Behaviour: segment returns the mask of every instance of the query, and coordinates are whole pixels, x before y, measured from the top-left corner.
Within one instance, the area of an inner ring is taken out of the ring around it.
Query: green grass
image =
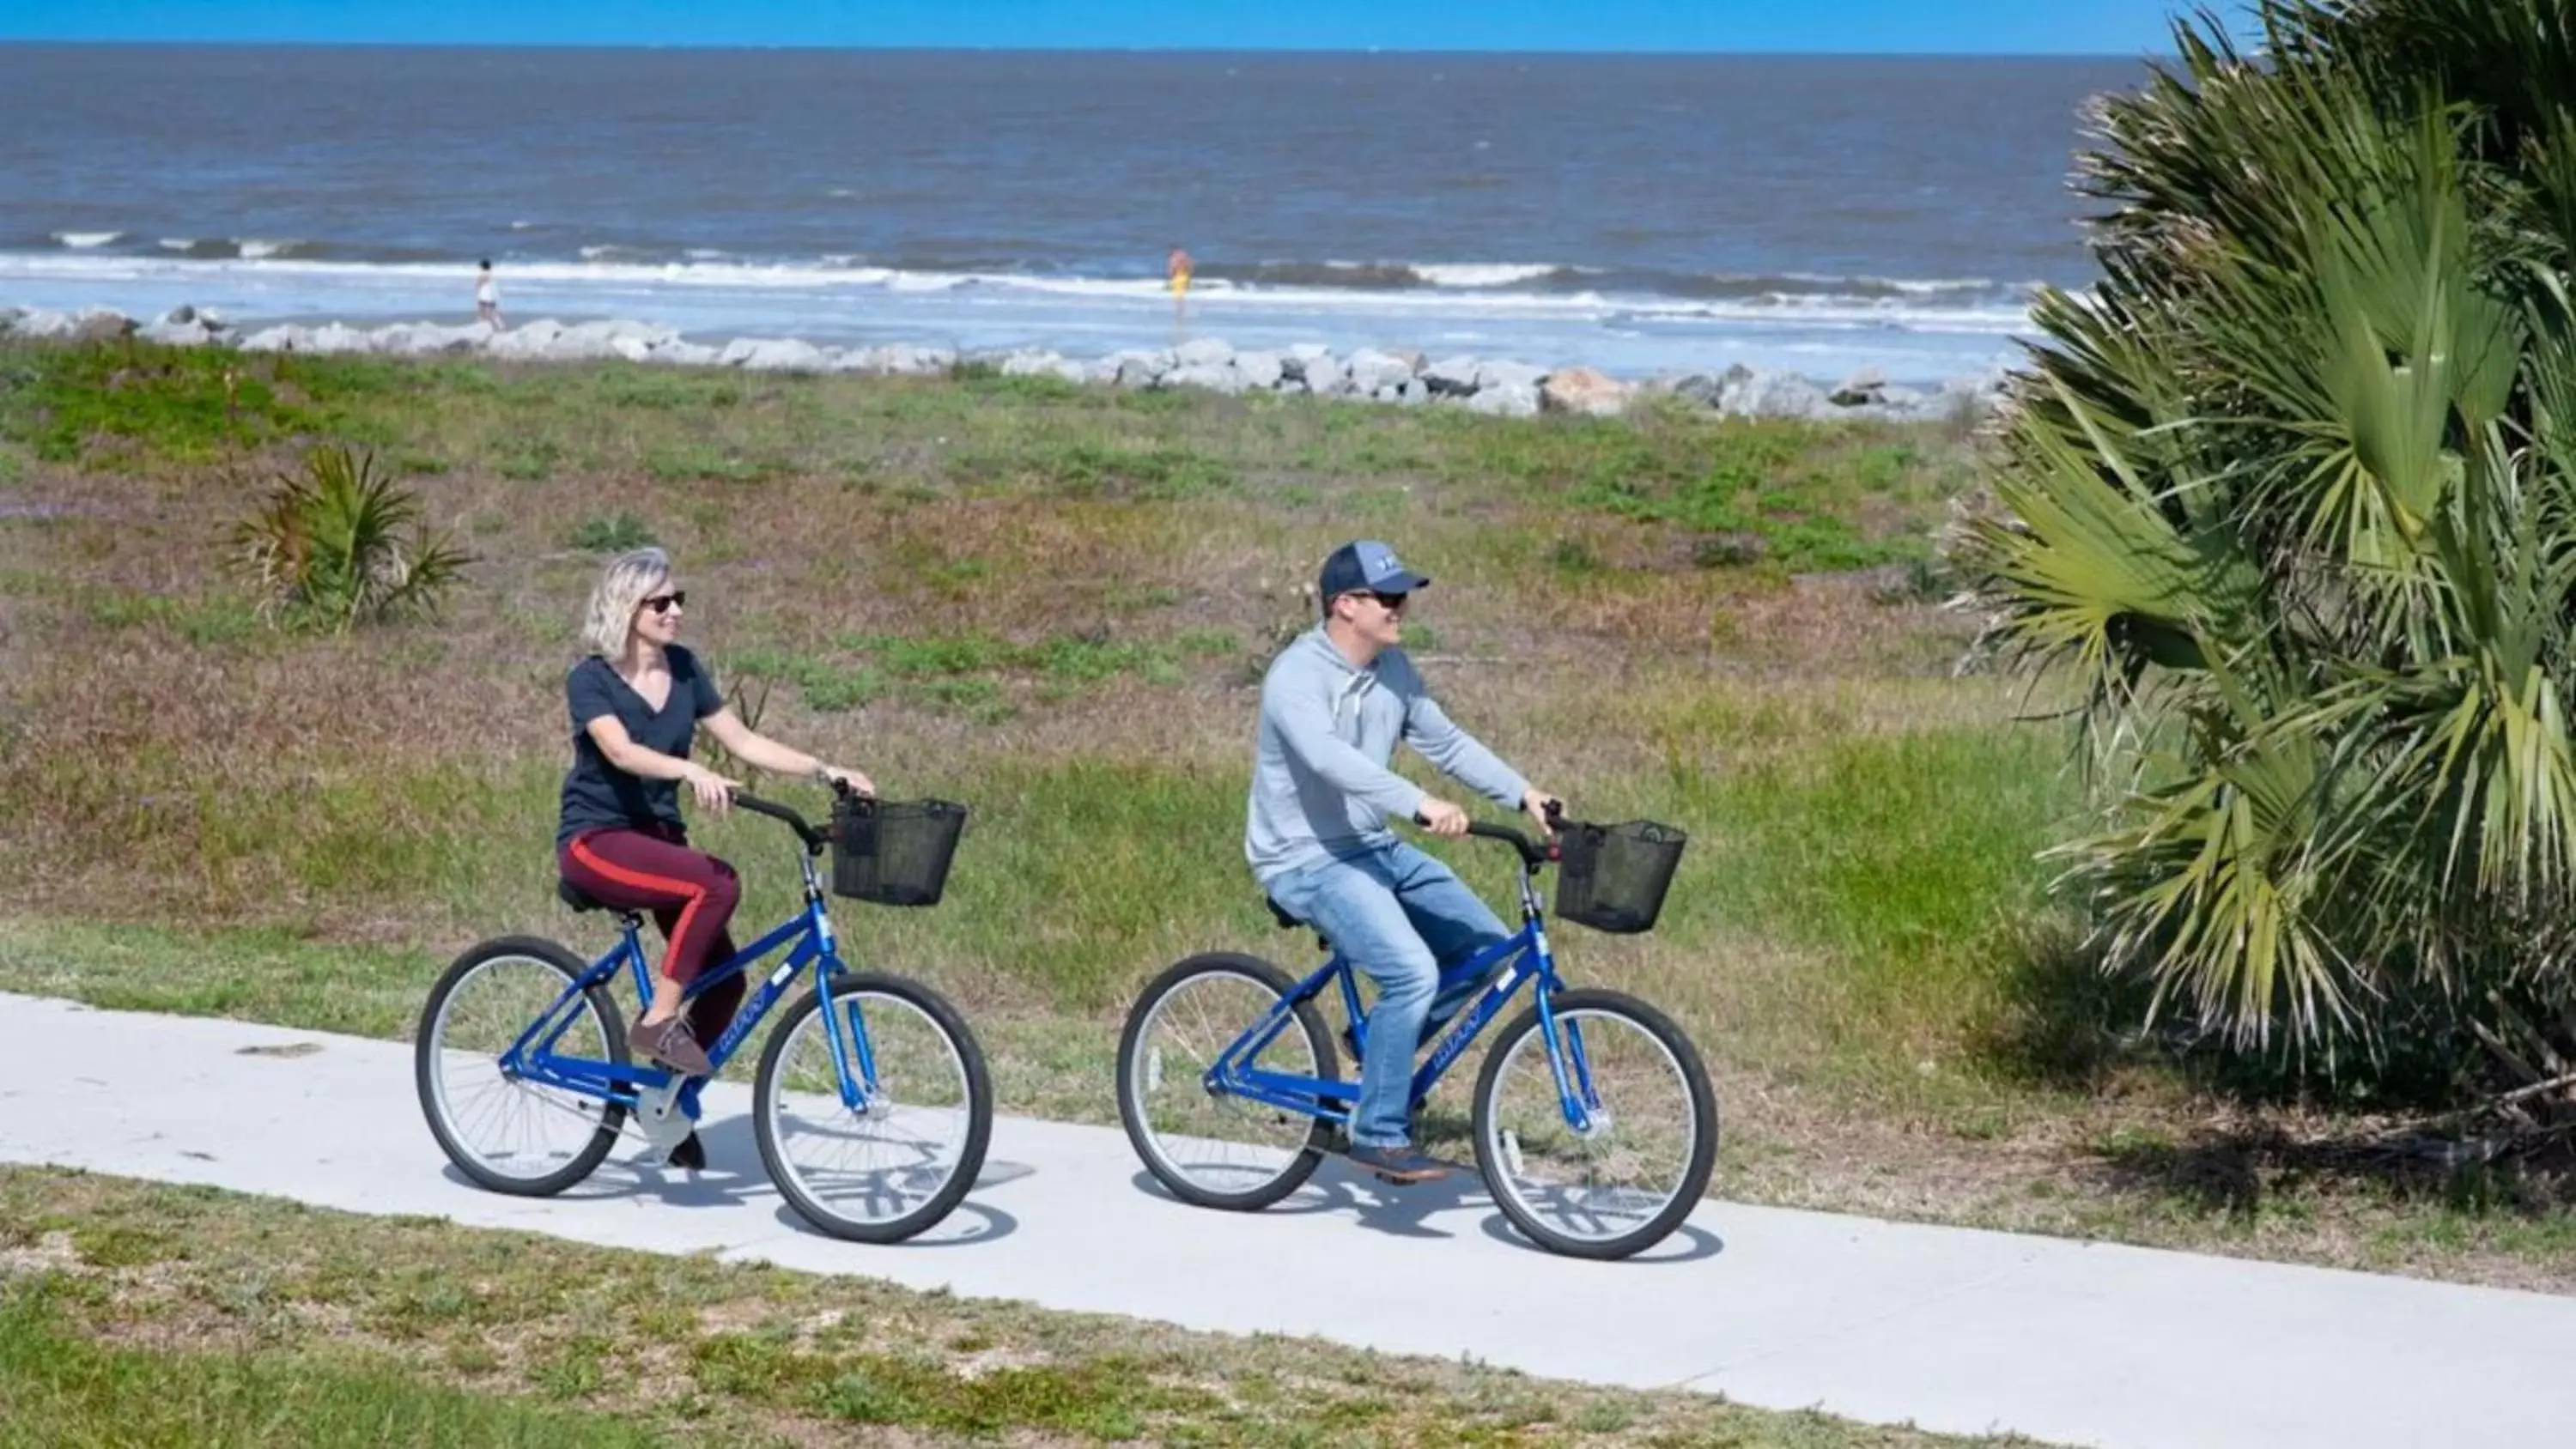
[[[0,1166],[0,1443],[58,1449],[193,1446],[807,1444],[1155,1443],[1211,1446],[1479,1444],[1546,1442],[1796,1449],[1912,1449],[2028,1441],[1955,1439],[1801,1413],[1766,1412],[1683,1391],[1640,1392],[1542,1380],[1468,1363],[1351,1350],[1311,1339],[1191,1333],[1157,1324],[906,1290],[872,1280],[597,1248],[422,1219],[366,1218],[229,1193]]]
[[[104,1347],[75,1333],[45,1292],[0,1282],[0,1440],[18,1449],[372,1449],[397,1443],[411,1449],[648,1449],[685,1442],[636,1427],[606,1413],[570,1411],[438,1386],[387,1361],[341,1362],[331,1356],[273,1352],[187,1352]]]
[[[961,799],[975,814],[942,910],[838,912],[854,958],[925,977],[965,1005],[987,1037],[1008,1107],[1102,1121],[1118,1016],[1140,981],[1184,952],[1223,947],[1300,960],[1307,942],[1271,930],[1239,853],[1254,688],[1270,652],[1311,623],[1315,560],[1354,532],[1389,538],[1435,577],[1407,631],[1450,712],[1589,819],[1658,818],[1693,836],[1662,928],[1642,939],[1556,932],[1573,977],[1632,990],[1674,1011],[1712,1062],[1730,1118],[1720,1189],[1743,1198],[2355,1262],[2365,1243],[2423,1238],[2416,1264],[2497,1281],[2576,1282],[2576,1259],[2553,1234],[2568,1196],[2536,1178],[2491,1199],[2428,1200],[2415,1187],[2255,1151],[2250,1175],[2280,1181],[2252,1233],[2185,1190],[2243,1107],[2133,1038],[2140,1007],[2092,975],[2078,917],[2047,899],[2036,853],[2082,820],[2058,730],[2007,722],[2019,702],[1997,681],[1953,671],[1976,621],[1932,608],[1943,581],[1924,541],[1982,461],[1948,430],[1749,423],[1657,406],[1623,419],[1528,418],[1042,385],[965,370],[958,379],[796,378],[636,367],[409,364],[371,358],[240,358],[256,407],[207,408],[209,354],[0,345],[0,453],[18,469],[0,525],[0,589],[14,665],[0,681],[0,849],[22,865],[0,933],[0,984],[123,1004],[403,1035],[436,968],[476,938],[530,929],[597,951],[605,933],[552,902],[547,858],[566,743],[560,684],[600,556],[651,537],[670,549],[692,594],[691,637],[764,732],[871,774],[894,795]],[[260,628],[223,541],[307,433],[372,440],[413,473],[432,526],[470,537],[477,562],[441,619],[326,639]],[[694,826],[746,878],[745,928],[793,908],[795,871],[775,825],[748,817]],[[2293,1143],[2371,1130],[2367,1121],[2269,1104],[2261,1120]],[[1491,850],[1439,847],[1491,901],[1510,899],[1506,866]],[[2108,1147],[2127,1131],[2162,1133],[2169,1157]],[[819,808],[808,785],[758,783]]]
[[[565,540],[567,546],[584,551],[609,554],[620,553],[658,542],[657,536],[646,521],[632,512],[621,510],[611,513],[589,515],[572,529]]]

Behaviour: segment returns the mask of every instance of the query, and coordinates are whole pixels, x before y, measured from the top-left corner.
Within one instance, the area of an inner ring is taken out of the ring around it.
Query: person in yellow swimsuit
[[[1193,259],[1185,249],[1176,243],[1170,250],[1167,260],[1167,284],[1174,298],[1176,329],[1181,322],[1194,266]]]

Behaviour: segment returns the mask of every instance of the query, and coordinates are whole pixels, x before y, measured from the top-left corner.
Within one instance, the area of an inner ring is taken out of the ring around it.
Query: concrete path
[[[449,1168],[421,1121],[407,1045],[224,1021],[117,1013],[0,993],[10,1063],[0,1081],[0,1159],[271,1194],[360,1213],[427,1215],[627,1248],[722,1255],[1215,1330],[1313,1335],[1388,1351],[1474,1358],[1550,1376],[1643,1387],[1689,1386],[1744,1402],[1966,1433],[2013,1430],[2051,1441],[2129,1449],[2267,1449],[2576,1444],[2576,1299],[1795,1211],[1711,1204],[1652,1256],[1611,1266],[1555,1258],[1522,1245],[1472,1181],[1401,1190],[1328,1168],[1302,1196],[1258,1216],[1196,1210],[1159,1197],[1118,1131],[1006,1117],[997,1123],[985,1180],[940,1230],[899,1248],[848,1245],[807,1231],[762,1177],[742,1090],[720,1088],[708,1105],[710,1171],[695,1178],[611,1164],[564,1198],[528,1201],[475,1190]]]

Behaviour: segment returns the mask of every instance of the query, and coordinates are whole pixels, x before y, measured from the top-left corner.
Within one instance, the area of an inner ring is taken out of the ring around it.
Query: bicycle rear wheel
[[[563,996],[588,967],[565,948],[539,937],[504,937],[478,944],[456,959],[431,989],[416,1036],[416,1086],[430,1131],[450,1160],[471,1179],[490,1190],[533,1197],[556,1194],[591,1174],[613,1149],[626,1114],[623,1106],[560,1086],[538,1083],[502,1067],[501,1056],[552,1007],[554,1013],[533,1040],[552,1055],[621,1065],[628,1060],[623,1024],[607,994],[596,988]]]
[[[1204,1078],[1221,1053],[1295,988],[1284,971],[1253,956],[1219,953],[1189,957],[1169,969],[1141,993],[1123,1034],[1118,1057],[1119,1107],[1129,1138],[1150,1171],[1175,1196],[1197,1205],[1247,1212],[1277,1203],[1301,1186],[1315,1171],[1332,1130],[1322,1119],[1206,1087]],[[1336,1059],[1321,1018],[1311,1002],[1299,1002],[1289,1020],[1245,1065],[1284,1075],[1332,1081],[1338,1077]]]
[[[771,1178],[798,1212],[826,1234],[853,1241],[890,1244],[913,1236],[944,1219],[970,1190],[982,1169],[991,1131],[992,1097],[985,1060],[967,1025],[944,999],[920,983],[869,972],[833,975],[827,991],[808,995],[789,1008],[769,1038],[756,1075],[754,1117],[760,1151]],[[841,1096],[843,1052],[864,1092],[854,1043],[864,1031],[877,1087],[853,1111]],[[836,1017],[843,1050],[833,1049],[834,1019],[823,1012],[827,997]]]
[[[1494,1200],[1521,1232],[1549,1251],[1595,1259],[1625,1258],[1663,1239],[1701,1201],[1713,1166],[1720,1128],[1715,1098],[1703,1064],[1686,1036],[1661,1012],[1621,993],[1584,988],[1554,996],[1555,1054],[1584,1119],[1580,1127],[1570,1123],[1538,1009],[1534,1005],[1502,1030],[1483,1068],[1474,1094],[1473,1125],[1480,1169]]]

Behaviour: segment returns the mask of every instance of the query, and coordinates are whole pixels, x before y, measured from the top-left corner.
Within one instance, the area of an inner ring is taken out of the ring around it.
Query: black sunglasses
[[[1403,609],[1410,595],[1402,592],[1388,592],[1371,590],[1366,592],[1380,605],[1391,611]]]
[[[657,615],[665,613],[672,607],[685,607],[687,591],[683,589],[673,591],[667,594],[647,597],[641,601],[642,606],[649,609]]]

